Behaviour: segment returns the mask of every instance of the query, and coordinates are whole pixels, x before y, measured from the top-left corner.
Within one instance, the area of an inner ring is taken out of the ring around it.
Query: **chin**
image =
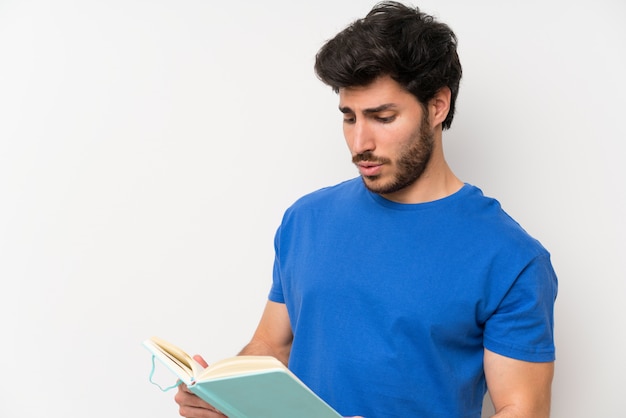
[[[387,183],[381,180],[380,176],[361,176],[365,186],[370,191],[379,194],[384,194],[389,193],[389,189],[393,189],[393,184]]]

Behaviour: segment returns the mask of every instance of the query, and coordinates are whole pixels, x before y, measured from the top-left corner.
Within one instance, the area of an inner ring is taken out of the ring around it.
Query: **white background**
[[[234,354],[247,342],[264,305],[271,278],[273,235],[285,208],[302,194],[356,175],[343,140],[336,96],[315,78],[312,68],[315,53],[324,41],[371,8],[374,2],[326,0],[311,2],[279,1],[121,0],[0,0],[0,417],[177,417],[171,393],[164,394],[147,382],[150,360],[140,341],[156,334],[213,360]],[[450,24],[459,37],[464,74],[455,121],[443,137],[449,162],[460,177],[500,200],[505,209],[550,250],[561,283],[556,312],[557,367],[553,395],[553,417],[623,416],[626,363],[625,147],[626,4],[622,1],[422,1],[419,6]]]

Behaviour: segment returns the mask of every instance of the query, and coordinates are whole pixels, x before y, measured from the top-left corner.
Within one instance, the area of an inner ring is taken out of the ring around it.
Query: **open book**
[[[298,379],[286,366],[274,357],[266,356],[238,356],[215,362],[205,369],[183,350],[157,337],[153,337],[144,341],[143,345],[163,364],[169,368],[191,391],[230,418],[336,418],[341,416]]]

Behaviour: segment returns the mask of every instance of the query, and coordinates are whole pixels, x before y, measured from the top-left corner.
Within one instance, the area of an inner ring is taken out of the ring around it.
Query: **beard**
[[[355,164],[362,161],[366,161],[384,164],[392,164],[397,168],[392,179],[385,183],[381,182],[380,175],[370,176],[362,176],[364,184],[369,191],[382,195],[394,193],[403,189],[415,183],[421,176],[425,170],[431,158],[434,146],[434,133],[429,128],[428,115],[424,114],[419,128],[413,133],[409,142],[406,147],[401,150],[399,158],[395,161],[385,158],[377,157],[370,151],[355,155],[352,160]]]

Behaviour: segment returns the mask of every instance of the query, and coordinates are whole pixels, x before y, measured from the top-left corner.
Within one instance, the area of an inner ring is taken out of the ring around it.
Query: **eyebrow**
[[[397,105],[392,103],[388,103],[372,108],[364,109],[362,114],[373,114],[381,112],[387,110],[392,109],[397,107]],[[339,108],[340,112],[345,114],[350,113],[355,113],[350,107],[344,106],[345,107],[340,106]]]

